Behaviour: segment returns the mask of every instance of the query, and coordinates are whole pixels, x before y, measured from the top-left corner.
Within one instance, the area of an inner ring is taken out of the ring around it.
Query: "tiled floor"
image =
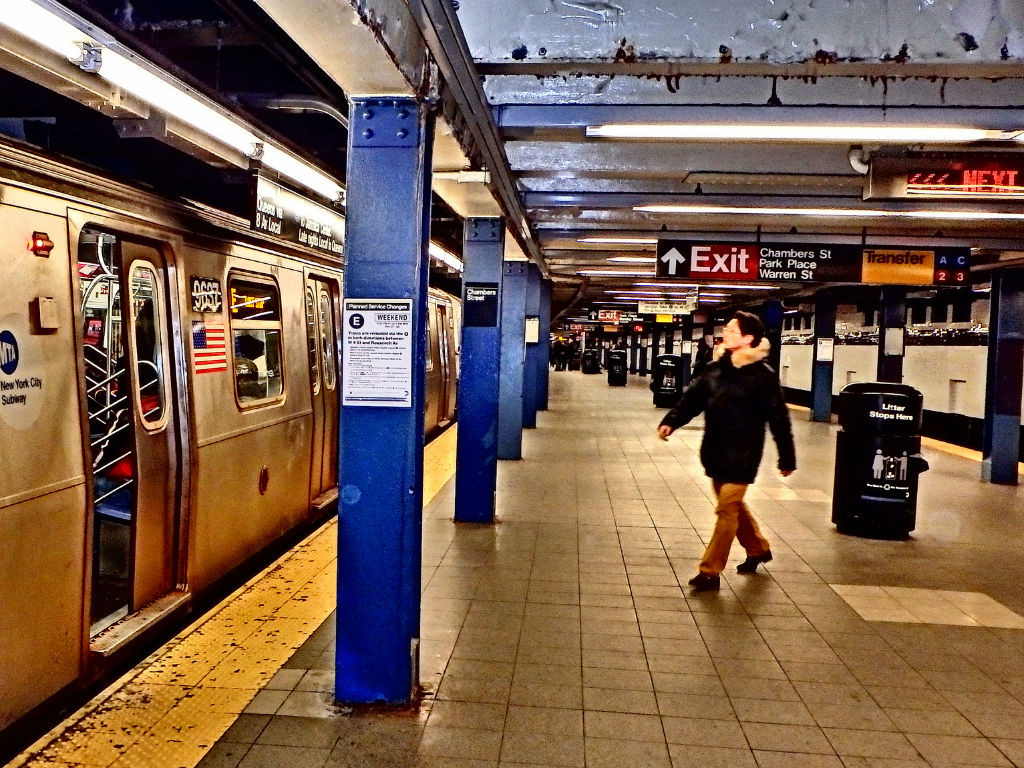
[[[784,482],[770,471],[773,448],[749,501],[771,541],[776,560],[750,577],[731,570],[743,555],[737,548],[719,593],[691,595],[685,587],[713,524],[709,489],[695,458],[701,428],[684,428],[665,444],[653,434],[659,416],[642,379],[623,389],[607,387],[603,376],[553,373],[551,407],[524,436],[524,460],[500,464],[499,521],[493,526],[453,525],[451,483],[428,508],[424,528],[421,680],[427,694],[416,712],[352,712],[331,703],[333,619],[328,619],[267,684],[203,760],[204,768],[339,766],[418,768],[637,767],[884,768],[1024,765],[1024,629],[1006,626],[1024,611],[1024,565],[1018,544],[1024,521],[1024,490],[980,484],[976,461],[926,449],[933,470],[922,477],[917,530],[909,542],[879,541],[839,535],[829,521],[835,426],[807,423],[805,414],[793,413],[800,469]],[[957,613],[973,622],[939,623]]]

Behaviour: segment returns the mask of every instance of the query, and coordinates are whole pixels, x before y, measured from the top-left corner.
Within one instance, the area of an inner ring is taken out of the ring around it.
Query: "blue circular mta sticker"
[[[11,375],[16,371],[19,361],[19,348],[13,333],[8,330],[4,330],[0,332],[0,371],[7,375]]]

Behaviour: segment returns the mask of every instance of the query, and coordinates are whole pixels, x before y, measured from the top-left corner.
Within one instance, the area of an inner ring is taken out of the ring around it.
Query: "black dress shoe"
[[[720,588],[720,578],[718,574],[698,573],[696,576],[689,580],[689,584],[693,587],[694,591],[717,590]]]
[[[736,568],[737,572],[744,574],[751,574],[755,572],[759,564],[770,562],[773,558],[770,550],[760,555],[753,556],[749,556],[740,564]]]

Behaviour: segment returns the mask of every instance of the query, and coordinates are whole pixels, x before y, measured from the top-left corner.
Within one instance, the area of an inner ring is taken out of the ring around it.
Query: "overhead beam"
[[[591,75],[597,76],[628,75],[643,77],[681,78],[686,77],[773,76],[797,78],[827,78],[842,77],[865,78],[960,78],[969,77],[991,79],[1021,77],[1020,62],[1015,60],[978,62],[951,61],[947,62],[846,62],[818,63],[811,61],[788,64],[775,64],[764,61],[740,61],[724,62],[715,60],[673,59],[630,61],[594,60],[527,61],[521,62],[481,62],[476,66],[483,76],[501,76],[524,75],[545,77]]]
[[[490,116],[490,108],[483,90],[480,77],[450,0],[409,0],[408,5],[430,52],[462,116],[487,169],[491,172],[492,186],[505,212],[507,222],[517,241],[546,276],[547,267],[531,233],[500,135]]]

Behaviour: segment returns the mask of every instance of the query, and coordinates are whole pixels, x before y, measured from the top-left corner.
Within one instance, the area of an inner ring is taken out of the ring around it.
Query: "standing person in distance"
[[[753,314],[739,310],[724,328],[722,342],[714,351],[714,359],[686,389],[677,405],[667,413],[657,428],[657,435],[664,440],[676,429],[704,411],[705,424],[700,456],[705,472],[711,479],[717,500],[715,530],[699,565],[699,573],[688,582],[696,591],[718,589],[734,538],[738,538],[748,556],[737,568],[738,573],[755,573],[757,565],[772,560],[770,545],[743,500],[748,486],[754,482],[763,452],[766,424],[770,429],[778,450],[778,470],[783,477],[791,475],[796,467],[794,447],[788,411],[777,374],[765,361],[770,348],[761,320]]]

